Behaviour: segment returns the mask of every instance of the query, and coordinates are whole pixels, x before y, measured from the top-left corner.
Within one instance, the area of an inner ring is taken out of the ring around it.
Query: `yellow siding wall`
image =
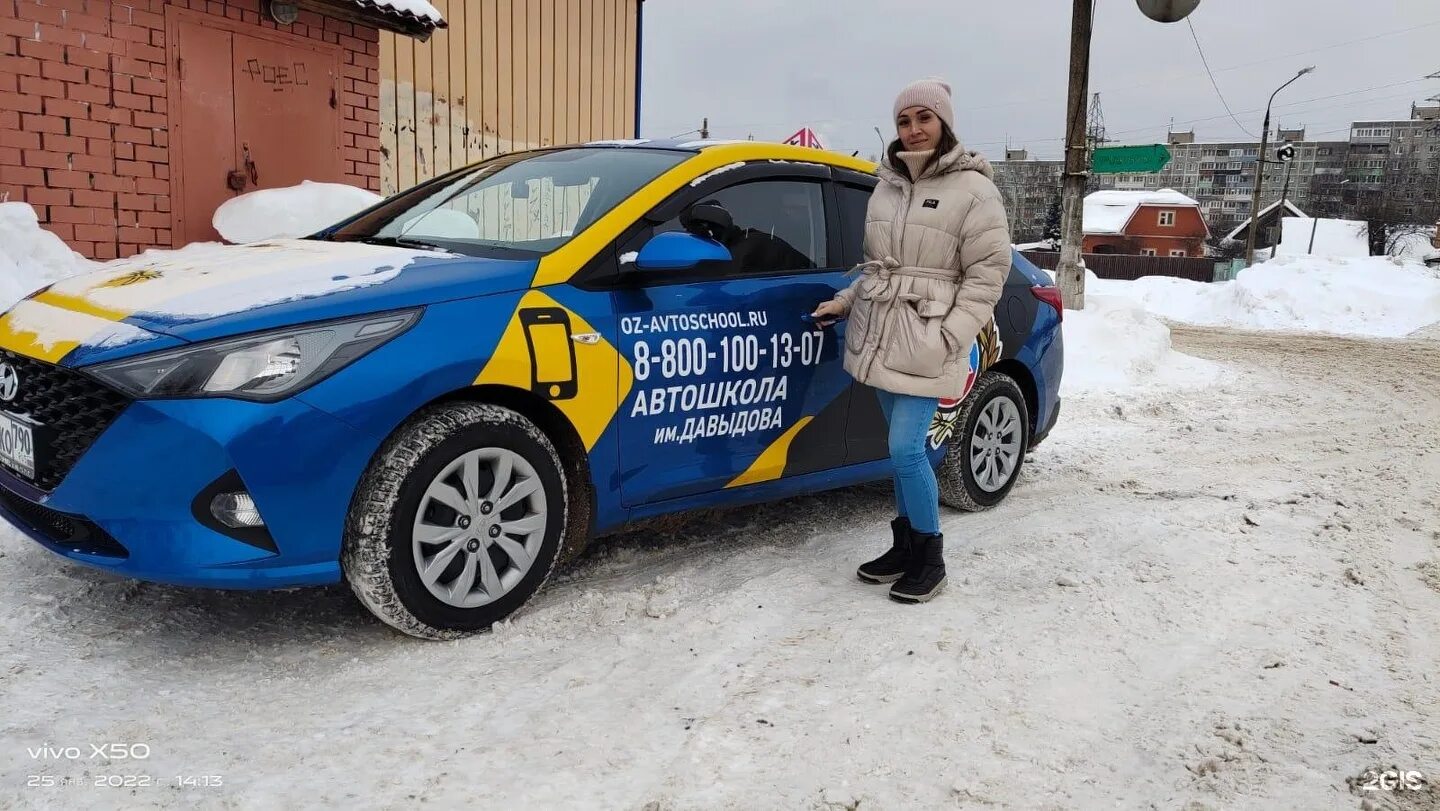
[[[549,145],[634,136],[638,0],[431,0],[450,24],[425,43],[383,32],[381,42],[381,193],[388,195],[453,168],[507,152]]]

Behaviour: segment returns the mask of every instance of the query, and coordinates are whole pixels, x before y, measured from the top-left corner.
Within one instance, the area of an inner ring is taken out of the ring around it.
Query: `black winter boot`
[[[910,563],[901,579],[893,585],[890,591],[891,598],[900,602],[913,603],[929,602],[940,591],[947,579],[943,557],[943,535],[918,533],[912,530],[910,534]]]
[[[866,583],[879,584],[890,583],[900,579],[908,567],[910,561],[911,525],[906,517],[898,517],[891,522],[893,537],[892,547],[878,558],[863,564],[857,569],[857,577]]]

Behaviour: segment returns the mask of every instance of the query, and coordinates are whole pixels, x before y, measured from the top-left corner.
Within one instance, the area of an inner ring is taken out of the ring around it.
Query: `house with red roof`
[[[1083,212],[1083,252],[1099,254],[1131,254],[1166,257],[1205,257],[1205,240],[1211,235],[1198,201],[1171,189],[1161,189],[1154,191],[1109,190],[1092,193],[1085,198]]]

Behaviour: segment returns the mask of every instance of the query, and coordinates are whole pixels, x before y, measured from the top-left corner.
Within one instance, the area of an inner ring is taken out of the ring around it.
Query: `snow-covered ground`
[[[952,584],[933,604],[903,607],[853,577],[853,567],[884,546],[891,501],[885,486],[868,486],[706,516],[605,540],[554,579],[529,608],[490,634],[446,645],[405,639],[376,623],[340,588],[263,594],[194,591],[122,581],[66,564],[9,534],[0,540],[0,808],[276,807],[302,794],[308,807],[455,807],[481,798],[494,807],[555,808],[1356,808],[1369,793],[1346,782],[1385,765],[1440,775],[1440,523],[1440,344],[1191,332],[1177,333],[1179,348],[1225,366],[1226,376],[1206,389],[1072,395],[1056,433],[1038,449],[1008,501],[988,514],[944,513]],[[219,775],[220,788],[94,788],[97,776]],[[146,743],[151,755],[142,764],[89,759],[89,744]],[[45,745],[83,747],[80,762],[29,757]],[[1418,810],[1440,801],[1433,790],[1388,800]],[[80,781],[70,788],[26,788],[30,774]]]

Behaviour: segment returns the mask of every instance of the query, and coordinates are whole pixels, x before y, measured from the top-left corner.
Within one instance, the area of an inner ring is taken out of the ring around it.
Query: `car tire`
[[[378,451],[357,488],[347,519],[341,562],[345,578],[360,602],[385,623],[406,634],[427,639],[454,639],[486,629],[523,605],[545,583],[557,561],[568,518],[567,484],[559,454],[547,436],[530,419],[511,409],[481,403],[450,403],[423,410],[397,429]]]
[[[981,511],[995,506],[1003,500],[1019,478],[1029,440],[1030,426],[1027,402],[1017,383],[1008,375],[992,371],[984,374],[966,399],[956,420],[957,427],[938,470],[940,501],[948,507],[968,511]]]

